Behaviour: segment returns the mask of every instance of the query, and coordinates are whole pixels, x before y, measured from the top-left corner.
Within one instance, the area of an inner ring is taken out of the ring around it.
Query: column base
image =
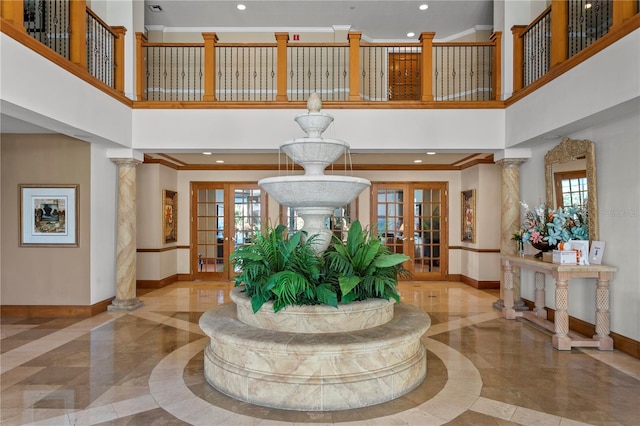
[[[498,299],[497,301],[492,304],[493,308],[498,310],[501,311],[503,310],[504,306],[504,300],[502,299]]]
[[[111,304],[107,306],[107,311],[132,311],[141,307],[145,304],[136,297],[131,299],[114,299]]]
[[[614,348],[614,343],[612,338],[608,336],[604,337],[599,336],[594,334],[593,339],[599,342],[598,349],[601,350],[605,350],[612,351]]]

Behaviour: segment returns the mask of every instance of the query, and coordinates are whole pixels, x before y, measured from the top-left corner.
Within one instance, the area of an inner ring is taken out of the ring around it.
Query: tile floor
[[[349,425],[581,425],[640,425],[640,361],[621,353],[584,349],[560,352],[552,348],[549,333],[523,320],[510,321],[502,319],[492,306],[498,297],[498,291],[479,291],[460,283],[426,282],[403,282],[400,286],[403,302],[419,306],[431,316],[432,325],[422,338],[427,350],[427,378],[421,386],[399,399],[371,407],[337,412],[294,412],[260,407],[231,399],[210,387],[203,379],[203,349],[208,341],[197,325],[200,314],[212,306],[227,302],[231,282],[179,282],[158,290],[138,292],[144,307],[130,313],[106,312],[89,319],[55,319],[2,318],[0,349],[0,424],[10,425],[258,425],[342,424]]]

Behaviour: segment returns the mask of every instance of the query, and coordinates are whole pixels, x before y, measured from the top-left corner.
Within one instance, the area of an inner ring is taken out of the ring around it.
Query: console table
[[[573,347],[596,347],[600,350],[613,350],[613,341],[609,335],[610,331],[609,300],[609,282],[617,268],[605,265],[561,265],[541,261],[531,256],[519,256],[501,255],[504,274],[504,307],[502,311],[504,318],[511,319],[522,317],[540,325],[555,333],[552,339],[553,347],[559,350],[569,350]],[[596,278],[596,318],[595,322],[596,334],[592,339],[582,337],[569,331],[568,298],[568,281],[573,278]],[[518,267],[535,271],[535,307],[533,311],[516,311],[513,306],[513,267]],[[547,320],[544,307],[545,293],[545,274],[550,274],[555,280],[555,313],[554,324]]]

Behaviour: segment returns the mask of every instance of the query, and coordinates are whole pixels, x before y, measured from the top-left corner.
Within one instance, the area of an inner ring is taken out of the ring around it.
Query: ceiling
[[[412,1],[318,0],[249,1],[211,0],[145,0],[145,26],[164,26],[165,30],[182,32],[237,31],[255,31],[262,30],[287,32],[308,30],[313,31],[331,30],[332,26],[349,26],[352,31],[362,31],[364,39],[372,41],[393,41],[397,42],[416,41],[422,31],[436,32],[436,40],[445,40],[466,34],[478,27],[484,29],[491,28],[493,20],[493,0],[434,0]],[[378,153],[353,153],[349,162],[355,166],[364,165],[376,170],[376,165],[386,165],[392,168],[463,168],[475,162],[491,161],[492,153],[439,153],[435,156],[417,152],[400,154]],[[219,154],[208,156],[198,153],[146,153],[147,160],[181,168],[187,167],[222,168],[238,165],[251,165],[256,168],[269,164],[275,167],[286,161],[286,156],[277,153]],[[3,114],[0,118],[0,133],[53,133],[48,130]],[[238,3],[246,4],[246,10],[240,12],[236,7]],[[428,4],[426,11],[418,10],[420,4]],[[415,37],[407,38],[407,32],[415,32]],[[162,10],[158,12],[151,11],[157,6]]]
[[[286,0],[282,1],[254,0],[145,0],[145,25],[169,27],[174,31],[183,30],[221,32],[225,28],[231,31],[266,28],[284,32],[306,28],[329,29],[333,26],[350,26],[351,31],[361,31],[364,39],[374,41],[400,41],[417,40],[421,32],[436,32],[436,40],[449,39],[454,36],[464,34],[479,26],[486,29],[493,27],[493,0],[427,0],[405,1],[325,0]],[[240,2],[247,8],[241,12],[236,7]],[[429,6],[425,11],[419,10],[421,3]],[[414,37],[406,37],[409,32],[415,33]]]

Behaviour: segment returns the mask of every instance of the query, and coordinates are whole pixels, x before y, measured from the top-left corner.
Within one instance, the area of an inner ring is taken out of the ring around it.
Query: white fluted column
[[[144,305],[136,296],[136,166],[142,162],[138,160],[129,158],[111,158],[118,166],[119,172],[118,195],[118,216],[116,274],[116,297],[108,307],[108,311],[132,311]]]
[[[501,238],[500,249],[501,255],[517,255],[517,250],[515,242],[511,239],[514,232],[521,228],[520,207],[520,165],[527,160],[524,158],[504,158],[495,163],[502,166],[501,216]],[[512,273],[513,280],[511,293],[513,296],[513,309],[518,310],[522,310],[526,309],[520,295],[520,275],[519,268],[514,267]],[[505,305],[504,296],[505,280],[503,271],[501,271],[500,299],[492,305],[496,308],[502,310]]]

